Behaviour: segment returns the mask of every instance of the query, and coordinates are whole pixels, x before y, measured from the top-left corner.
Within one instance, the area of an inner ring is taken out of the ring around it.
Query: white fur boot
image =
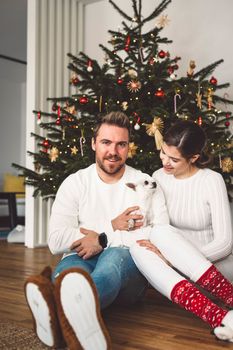
[[[233,310],[232,310],[228,312],[222,320],[222,324],[214,329],[214,333],[218,339],[224,340],[226,341],[233,342]]]

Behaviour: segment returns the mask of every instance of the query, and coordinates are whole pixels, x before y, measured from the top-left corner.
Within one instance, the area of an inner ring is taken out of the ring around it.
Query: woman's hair
[[[105,124],[117,126],[122,128],[126,128],[128,131],[130,136],[130,122],[128,116],[123,113],[124,112],[117,111],[113,111],[106,115],[99,118],[93,132],[93,137],[95,141],[98,134],[98,132],[102,124]]]
[[[195,123],[191,121],[179,121],[169,128],[165,134],[163,139],[165,143],[169,146],[175,146],[186,160],[190,159],[194,155],[200,154],[199,158],[195,161],[195,165],[200,168],[204,168],[208,166],[211,162],[211,158],[205,152],[206,140],[206,136],[204,130],[200,126]]]

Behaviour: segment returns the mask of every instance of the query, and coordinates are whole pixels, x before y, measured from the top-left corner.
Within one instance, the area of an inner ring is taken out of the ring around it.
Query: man
[[[131,202],[130,190],[124,184],[142,178],[143,173],[130,167],[125,164],[127,158],[129,146],[130,126],[128,117],[120,112],[111,112],[100,120],[95,129],[91,147],[95,151],[96,163],[67,177],[59,189],[52,209],[48,242],[50,250],[54,254],[64,253],[53,274],[54,286],[51,281],[49,269],[45,269],[42,275],[30,277],[25,284],[25,292],[28,303],[34,317],[36,332],[41,341],[50,346],[61,347],[65,342],[70,349],[102,350],[111,348],[111,342],[100,313],[100,308],[105,308],[118,299],[127,303],[135,302],[143,296],[146,289],[147,283],[136,267],[128,250],[123,247],[109,247],[114,236],[114,231],[119,230],[139,229],[142,225],[142,216],[132,213],[140,207]],[[61,337],[61,327],[64,339]],[[131,203],[127,209],[126,204]]]

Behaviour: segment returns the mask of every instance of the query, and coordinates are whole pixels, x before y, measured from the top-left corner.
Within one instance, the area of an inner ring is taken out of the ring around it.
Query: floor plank
[[[103,312],[104,319],[109,330],[113,344],[113,350],[204,350],[210,350],[233,349],[233,344],[217,341],[214,336],[210,334],[210,327],[194,316],[176,306],[153,290],[149,289],[143,302],[133,306],[129,306],[125,307],[117,305],[113,305]],[[27,306],[24,296],[23,288],[25,279],[32,274],[39,273],[46,265],[55,266],[60,257],[51,255],[47,247],[32,249],[26,248],[21,244],[7,244],[6,241],[0,241],[0,320],[19,322],[23,327],[32,328],[32,321],[30,311]]]

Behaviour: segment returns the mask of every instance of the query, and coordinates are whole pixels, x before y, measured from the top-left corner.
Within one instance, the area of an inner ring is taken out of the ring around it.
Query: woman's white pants
[[[169,225],[161,225],[153,229],[150,235],[149,239],[160,251],[165,258],[171,263],[172,267],[165,263],[158,255],[144,247],[142,247],[137,243],[133,245],[130,249],[131,254],[138,268],[147,279],[152,286],[161,293],[170,299],[171,291],[176,284],[187,277],[193,281],[196,282],[212,264],[199,252],[197,248],[192,245],[189,241],[182,237],[178,230]]]

